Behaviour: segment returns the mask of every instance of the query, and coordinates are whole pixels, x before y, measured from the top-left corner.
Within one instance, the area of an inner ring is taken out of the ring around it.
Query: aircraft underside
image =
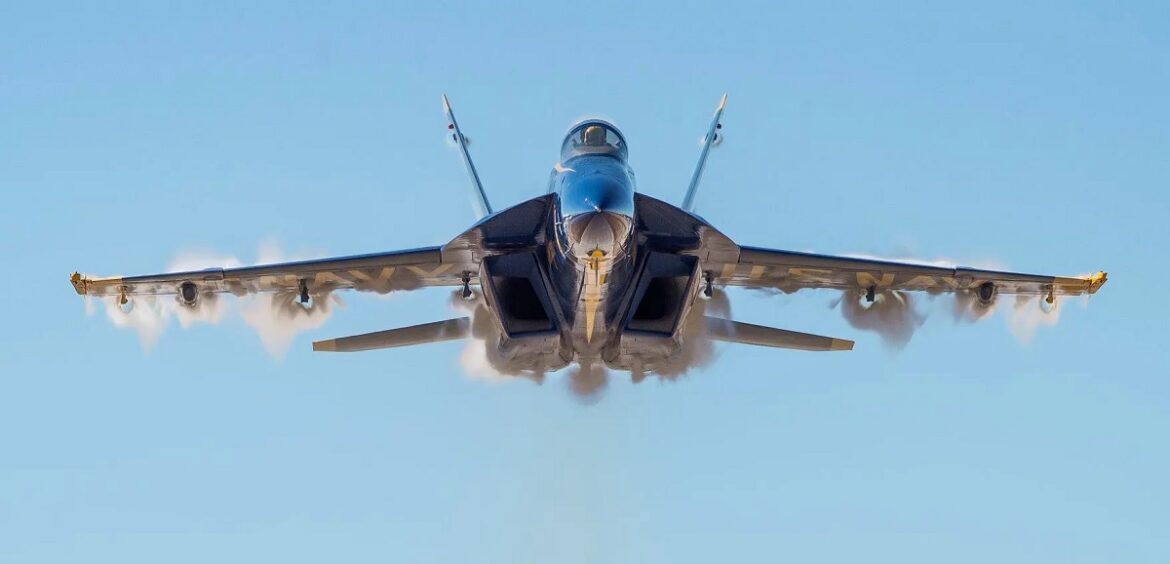
[[[744,287],[791,293],[804,289],[840,290],[846,316],[882,316],[892,308],[906,307],[909,292],[953,295],[957,314],[975,319],[985,315],[1002,295],[1053,305],[1057,297],[1095,294],[1107,280],[1105,272],[1078,276],[1037,275],[915,262],[816,254],[738,245],[692,212],[709,150],[720,142],[724,96],[705,134],[702,151],[681,207],[636,192],[624,136],[608,122],[586,119],[566,135],[547,193],[500,211],[493,211],[467,149],[467,143],[444,96],[449,132],[471,177],[480,221],[443,246],[302,261],[135,276],[95,278],[74,273],[70,281],[79,294],[104,298],[119,307],[133,307],[133,300],[170,296],[179,306],[195,313],[215,308],[219,294],[269,296],[275,312],[289,319],[328,306],[332,292],[345,290],[386,293],[431,286],[456,287],[468,316],[312,343],[315,351],[350,352],[471,338],[483,341],[487,361],[501,374],[536,375],[574,364],[643,373],[676,374],[693,365],[712,340],[809,351],[852,350],[852,341],[732,321],[721,288]]]
[[[544,372],[559,369],[572,362],[603,364],[612,370],[652,370],[677,354],[683,340],[684,321],[700,290],[702,279],[696,256],[672,252],[662,252],[647,244],[637,246],[614,262],[608,259],[589,261],[559,260],[551,236],[544,246],[485,259],[479,278],[483,298],[499,335],[498,371],[510,373],[525,370]],[[635,234],[649,240],[635,227]]]

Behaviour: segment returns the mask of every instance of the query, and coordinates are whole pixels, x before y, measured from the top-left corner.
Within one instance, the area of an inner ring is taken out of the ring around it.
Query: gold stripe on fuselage
[[[604,254],[599,249],[595,249],[590,255],[590,259],[586,264],[584,275],[585,279],[584,298],[586,333],[586,343],[591,343],[595,329],[595,320],[598,307],[601,297],[602,286],[605,281],[605,272],[602,271],[605,265]]]

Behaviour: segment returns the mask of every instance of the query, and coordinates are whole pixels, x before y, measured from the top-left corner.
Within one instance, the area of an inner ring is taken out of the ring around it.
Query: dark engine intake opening
[[[689,296],[697,277],[697,257],[652,251],[646,254],[629,313],[628,312],[624,330],[671,337],[679,326]]]
[[[627,325],[629,330],[667,334],[672,333],[680,315],[689,280],[687,276],[652,277],[646,285],[644,292]]]
[[[485,259],[481,282],[490,306],[496,309],[505,333],[511,336],[552,331],[556,328],[550,299],[545,288],[534,256],[530,253],[518,253],[510,255],[498,255]]]
[[[551,328],[551,320],[539,298],[534,286],[528,278],[493,276],[492,281],[495,290],[497,303],[502,313],[506,313],[518,331],[541,330]]]

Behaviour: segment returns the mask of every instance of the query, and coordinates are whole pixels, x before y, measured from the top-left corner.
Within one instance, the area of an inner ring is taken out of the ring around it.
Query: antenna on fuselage
[[[695,199],[697,188],[702,176],[710,149],[714,145],[718,145],[722,140],[720,119],[725,107],[727,99],[726,92],[721,98],[706,134],[703,139],[702,147],[698,162],[692,176],[682,205],[683,209],[689,212],[694,212]]]
[[[455,117],[446,94],[443,94],[443,108],[448,121],[448,130],[449,134],[459,150],[463,161],[473,184],[473,206],[479,218],[485,217],[493,212],[467,147],[469,140],[462,134]]]

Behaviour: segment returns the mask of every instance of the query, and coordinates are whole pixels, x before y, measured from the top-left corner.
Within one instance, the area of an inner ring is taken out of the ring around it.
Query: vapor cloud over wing
[[[469,376],[491,380],[526,378],[538,383],[543,382],[546,372],[558,369],[564,365],[552,366],[529,360],[518,360],[505,357],[500,351],[498,346],[501,334],[480,293],[475,293],[469,298],[464,298],[461,290],[451,293],[449,303],[454,311],[471,318],[471,334],[465,341],[464,349],[460,356],[460,365]]]
[[[877,333],[886,347],[892,350],[902,350],[932,314],[937,314],[939,309],[947,310],[955,323],[972,323],[990,319],[996,311],[1000,298],[997,294],[989,301],[980,300],[974,291],[969,289],[951,293],[916,293],[893,290],[876,290],[873,302],[868,302],[862,289],[845,290],[841,296],[829,302],[831,308],[840,310],[847,322],[854,328]],[[1036,296],[1016,296],[1006,319],[1010,331],[1023,344],[1029,344],[1040,326],[1055,326],[1059,321],[1059,312],[1055,305],[1049,306]],[[849,257],[947,267],[963,264],[986,270],[1007,270],[1006,266],[993,261],[958,261],[947,259],[927,260],[899,257],[895,258],[866,254],[848,254]]]
[[[459,359],[460,366],[470,377],[501,381],[520,378],[542,383],[549,372],[555,372],[566,368],[566,363],[559,358],[547,359],[543,363],[529,359],[514,359],[505,357],[499,350],[500,332],[491,313],[478,293],[465,300],[458,291],[451,294],[450,303],[455,311],[471,318],[471,335],[466,341]],[[730,302],[726,293],[717,289],[711,298],[697,298],[681,330],[681,348],[668,359],[655,361],[651,370],[637,364],[630,371],[634,384],[652,376],[665,381],[675,381],[690,371],[706,367],[717,357],[714,341],[707,336],[705,316],[710,315],[725,318],[731,318]],[[579,363],[569,366],[562,374],[566,386],[573,395],[584,403],[594,403],[602,397],[610,379],[610,371],[600,359],[579,359]]]
[[[297,334],[322,326],[331,314],[334,306],[341,305],[340,299],[327,292],[310,293],[310,303],[302,305],[294,292],[249,295],[235,300],[233,296],[210,293],[202,293],[193,305],[182,304],[175,296],[140,296],[123,305],[114,297],[101,298],[107,317],[115,326],[135,330],[143,347],[147,352],[157,343],[174,318],[184,329],[200,323],[216,325],[237,312],[241,319],[255,330],[267,352],[278,359],[286,354]],[[167,267],[166,272],[177,272],[216,267],[230,268],[242,266],[242,262],[234,257],[199,251],[180,253]],[[260,246],[255,264],[264,264],[300,258],[286,256],[275,243],[268,242]],[[87,313],[92,313],[92,307],[87,300]]]
[[[876,332],[881,338],[884,345],[891,349],[900,350],[908,344],[916,330],[925,322],[926,314],[916,309],[914,299],[909,293],[896,291],[880,291],[875,293],[873,302],[866,301],[863,290],[846,290],[843,295],[832,303],[830,307],[839,307],[845,319],[853,328]]]
[[[656,376],[661,380],[675,381],[692,370],[705,368],[717,357],[717,350],[714,342],[707,333],[705,317],[710,316],[728,319],[732,317],[730,299],[724,290],[715,290],[710,298],[697,297],[691,310],[681,328],[681,347],[677,353],[664,362],[656,363],[651,375]],[[640,371],[636,371],[631,375],[635,383],[639,382],[647,375]]]

